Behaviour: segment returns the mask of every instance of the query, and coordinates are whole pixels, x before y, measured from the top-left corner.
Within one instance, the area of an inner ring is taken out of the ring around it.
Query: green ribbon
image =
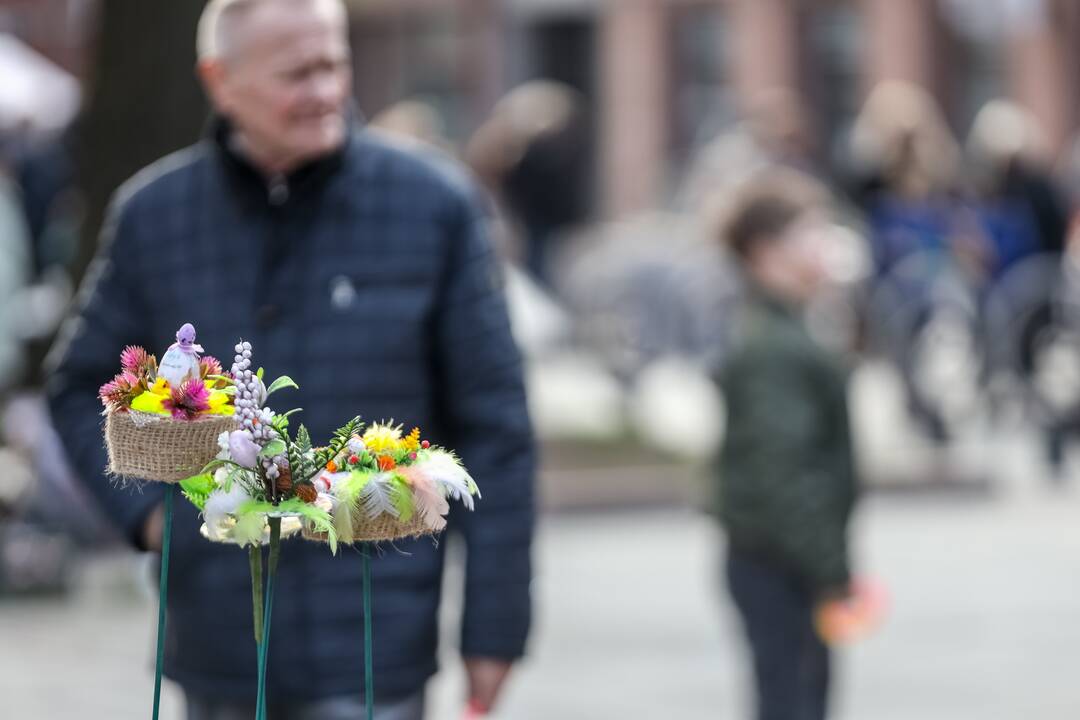
[[[370,545],[362,553],[362,582],[364,626],[364,655],[365,677],[365,700],[367,720],[374,720],[373,658],[372,625],[371,567],[370,554]]]
[[[280,517],[269,517],[268,522],[270,528],[269,561],[262,628],[262,642],[259,648],[258,686],[257,693],[256,716],[257,720],[265,720],[267,712],[266,691],[267,656],[270,639],[272,611],[274,594],[274,588],[280,550],[280,531],[281,521]]]
[[[159,596],[155,680],[153,714],[153,720],[158,720],[160,709],[160,698],[162,682],[168,584],[169,563],[172,527],[174,487],[166,488],[164,499],[164,523],[162,539],[162,548],[159,587]]]

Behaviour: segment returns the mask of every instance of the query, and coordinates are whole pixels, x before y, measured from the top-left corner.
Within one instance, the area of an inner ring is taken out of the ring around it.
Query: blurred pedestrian
[[[1066,239],[1068,223],[1067,204],[1055,181],[1040,159],[1043,153],[1043,134],[1035,117],[1028,111],[1009,101],[999,99],[987,103],[976,116],[967,144],[969,167],[976,210],[980,225],[988,240],[986,275],[996,279],[1024,259],[1039,254],[1061,257]]]
[[[19,381],[23,370],[24,352],[20,318],[16,316],[17,299],[29,283],[31,275],[31,257],[29,236],[24,220],[16,187],[0,161],[0,407],[4,397]]]
[[[1054,480],[1063,479],[1066,434],[1077,426],[1076,409],[1064,409],[1060,403],[1046,403],[1037,386],[1038,371],[1051,351],[1053,338],[1068,330],[1069,322],[1061,317],[1064,250],[1068,234],[1069,214],[1066,198],[1047,166],[1045,135],[1035,115],[1009,100],[995,99],[983,106],[975,118],[967,144],[972,206],[984,245],[980,310],[983,318],[982,338],[992,370],[1010,372],[1047,409],[1037,414]]]
[[[30,236],[32,283],[28,296],[33,300],[23,303],[20,309],[26,345],[28,371],[22,382],[31,394],[40,394],[44,383],[42,362],[53,342],[71,302],[75,283],[72,275],[83,216],[82,192],[77,188],[72,152],[74,127],[61,132],[39,138],[26,149],[16,162],[16,180],[21,192],[22,204]]]
[[[961,160],[959,149],[934,99],[923,88],[891,80],[875,87],[856,120],[851,140],[851,193],[866,217],[874,268],[866,321],[868,332],[899,370],[905,387],[910,412],[931,439],[942,444],[950,437],[940,395],[919,383],[926,376],[923,335],[941,307],[941,298],[968,293],[965,271],[982,266],[983,245],[961,202],[958,189]]]
[[[842,362],[813,340],[801,315],[824,282],[823,256],[827,233],[824,192],[812,180],[791,171],[774,170],[748,183],[733,202],[722,237],[746,277],[746,293],[736,343],[718,375],[730,420],[719,459],[716,512],[727,534],[726,576],[731,596],[743,620],[753,662],[758,720],[823,720],[827,715],[830,668],[829,650],[815,630],[814,613],[818,604],[847,596],[850,578],[847,526],[857,494],[848,419],[845,370]]]
[[[217,113],[205,139],[141,172],[118,193],[95,270],[89,274],[76,317],[61,334],[49,387],[53,416],[78,472],[133,545],[150,550],[161,546],[163,487],[151,484],[137,493],[119,491],[107,478],[95,392],[126,344],[164,349],[181,323],[193,322],[206,348],[231,348],[239,337],[252,341],[265,365],[290,374],[302,388],[294,398],[313,437],[328,437],[343,412],[419,425],[434,439],[458,450],[485,493],[474,514],[451,514],[451,529],[463,535],[467,555],[461,646],[472,704],[491,708],[515,659],[522,655],[530,620],[533,448],[518,351],[512,339],[496,262],[476,200],[464,176],[353,124],[350,108],[351,64],[346,11],[342,0],[211,0],[200,23],[198,70]],[[268,673],[270,718],[363,718],[362,557],[351,551],[333,557],[317,545],[296,543],[283,550]],[[181,504],[174,519],[165,672],[184,689],[190,720],[252,717],[256,686],[246,554],[202,540],[195,508]],[[373,561],[376,718],[416,720],[423,716],[425,682],[436,671],[437,619],[446,544],[408,541]]]
[[[573,88],[547,80],[529,82],[514,89],[499,101],[490,118],[470,141],[465,153],[471,166],[502,199],[509,214],[519,227],[524,243],[524,265],[538,282],[550,286],[552,282],[552,259],[562,235],[586,218],[589,205],[587,127],[581,101]]]
[[[874,88],[856,120],[852,135],[851,193],[868,218],[876,271],[882,275],[892,272],[898,264],[915,253],[948,254],[956,231],[957,187],[961,159],[959,149],[933,99],[922,88],[899,82],[886,82]]]
[[[456,153],[453,144],[447,136],[445,127],[437,107],[421,98],[400,101],[381,111],[370,119],[367,127],[387,132],[403,142],[412,143],[429,152],[439,152],[454,157]]]

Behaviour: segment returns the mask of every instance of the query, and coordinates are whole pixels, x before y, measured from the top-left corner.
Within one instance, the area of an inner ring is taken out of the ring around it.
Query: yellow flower
[[[420,447],[420,429],[415,426],[408,436],[402,441],[402,445],[405,450],[416,452]]]
[[[375,455],[385,454],[397,450],[402,449],[401,428],[374,423],[367,428],[362,438],[365,446],[368,451]]]
[[[234,408],[230,403],[230,396],[219,390],[211,390],[209,394],[209,412],[213,414],[226,415],[230,415],[234,413]]]
[[[160,395],[152,391],[139,394],[131,403],[131,409],[136,411],[148,413],[169,415],[169,413],[162,405],[163,401],[169,395]]]

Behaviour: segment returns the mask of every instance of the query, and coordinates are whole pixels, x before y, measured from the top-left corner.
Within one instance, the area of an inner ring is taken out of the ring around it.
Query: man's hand
[[[160,505],[153,509],[147,517],[143,525],[141,539],[143,546],[147,551],[154,552],[161,552],[162,548],[164,525],[164,507]]]
[[[464,659],[468,682],[469,701],[472,706],[485,713],[490,712],[496,701],[512,666],[511,662],[505,660],[492,658],[473,657]]]

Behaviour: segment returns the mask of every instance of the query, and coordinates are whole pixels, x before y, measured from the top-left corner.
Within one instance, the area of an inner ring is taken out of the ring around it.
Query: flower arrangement
[[[277,414],[264,403],[277,390],[298,386],[286,375],[265,386],[262,369],[251,371],[251,343],[236,344],[236,358],[229,377],[235,389],[234,412],[238,428],[218,436],[218,454],[199,474],[180,483],[186,497],[204,514],[203,535],[212,541],[254,546],[269,541],[269,518],[280,517],[282,537],[301,531],[310,539],[327,541],[335,552],[338,542],[378,541],[434,533],[444,529],[451,498],[472,509],[479,488],[452,453],[420,438],[419,428],[404,436],[401,427],[378,422],[367,427],[356,416],[335,431],[327,446],[314,447],[307,429],[301,424],[291,437],[289,416],[298,410]]]
[[[479,489],[454,454],[420,438],[420,428],[415,428],[407,435],[403,435],[401,426],[374,422],[362,433],[356,432],[349,436],[344,446],[332,455],[314,482],[316,489],[330,499],[337,537],[344,542],[390,540],[439,532],[445,527],[450,499],[459,500],[470,510],[474,507],[473,495],[479,496]]]
[[[223,371],[219,362],[211,356],[200,357],[203,348],[195,343],[195,328],[187,323],[176,334],[177,341],[168,349],[159,365],[156,357],[140,347],[130,346],[121,352],[121,372],[98,390],[106,418],[105,434],[111,470],[114,475],[175,483],[197,472],[217,452],[216,437],[234,425],[233,378]]]

